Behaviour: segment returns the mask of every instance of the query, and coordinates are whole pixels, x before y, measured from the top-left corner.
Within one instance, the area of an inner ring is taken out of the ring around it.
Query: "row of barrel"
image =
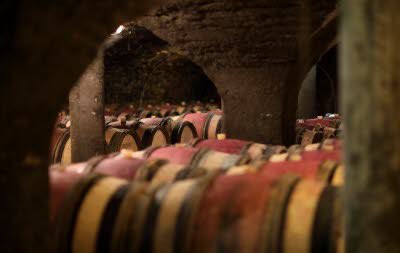
[[[208,112],[213,111],[220,110],[220,105],[212,101],[205,103],[198,101],[196,102],[188,102],[190,103],[182,102],[179,104],[162,103],[160,104],[148,104],[143,106],[139,106],[134,104],[109,104],[105,105],[104,113],[106,117],[106,120],[112,121],[113,119],[117,119],[126,118],[129,120],[139,118],[148,118],[153,116],[160,117],[177,116],[185,113]],[[69,110],[66,106],[59,114],[64,120],[63,125],[69,120]]]
[[[197,138],[210,139],[216,139],[218,135],[222,133],[222,114],[218,111],[206,113],[192,113],[162,118],[155,117],[130,120],[124,118],[106,123],[105,138],[107,149],[107,153],[117,152],[123,149],[135,151],[142,150],[148,147],[155,147],[179,143],[187,143]],[[57,126],[53,135],[51,146],[51,159],[52,163],[58,163],[67,164],[71,163],[71,148],[70,129],[68,124],[61,126]]]
[[[154,147],[138,152],[124,150],[119,153],[93,158],[87,162],[67,166],[55,165],[50,169],[52,217],[57,252],[87,253],[92,252],[152,252],[156,253],[189,252],[205,253],[210,252],[282,252],[286,253],[327,252],[343,252],[340,190],[343,180],[344,168],[340,161],[341,141],[330,140],[304,147],[293,146],[288,149],[280,146],[270,146],[237,140],[223,140],[198,140],[194,147],[182,146]]]
[[[161,117],[175,116],[187,113],[206,112],[214,111],[219,109],[221,107],[216,103],[212,102],[208,103],[203,103],[199,101],[189,103],[183,102],[180,104],[172,104],[168,103],[156,104],[149,104],[145,106],[141,107],[136,106],[132,104],[120,105],[114,104],[105,106],[105,115],[112,117],[120,118],[124,117],[128,119],[128,120],[138,118],[147,118],[152,116]]]
[[[318,116],[317,118],[309,119],[300,119],[296,121],[296,143],[304,146],[309,144],[321,142],[327,139],[339,138],[341,134],[343,126],[341,123],[341,116],[338,114],[327,114],[324,116]]]

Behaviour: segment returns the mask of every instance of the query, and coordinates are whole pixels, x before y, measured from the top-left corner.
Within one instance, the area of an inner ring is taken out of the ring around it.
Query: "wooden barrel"
[[[202,197],[195,219],[194,226],[196,232],[191,235],[190,246],[190,252],[196,253],[219,252],[268,252],[260,250],[261,243],[264,239],[261,235],[261,230],[264,226],[265,215],[273,181],[267,177],[256,173],[249,173],[238,176],[227,176],[223,175],[216,178],[210,185]]]
[[[182,143],[187,143],[194,139],[198,137],[197,132],[194,126],[191,122],[175,122],[175,123],[172,128],[171,133],[171,144]]]
[[[162,159],[167,160],[172,163],[186,165],[190,165],[192,161],[195,156],[199,151],[199,149],[188,147],[180,147],[168,146],[170,147],[165,147],[149,150],[149,151],[146,158],[155,159]]]
[[[138,124],[134,129],[140,138],[141,140],[141,146],[142,148],[151,147],[158,147],[166,145],[170,143],[169,141],[169,137],[167,132],[163,127],[159,126],[146,125],[142,123],[143,124]]]
[[[160,188],[152,199],[143,233],[144,235],[139,252],[169,253],[176,252],[191,252],[187,247],[186,243],[193,227],[194,217],[197,211],[202,195],[207,188],[214,175],[210,175],[199,180],[185,180],[172,184],[168,184]]]
[[[110,252],[111,245],[110,240],[118,211],[122,201],[129,188],[128,182],[124,180],[96,175],[91,175],[78,182],[72,190],[59,213],[60,214],[57,227],[57,252],[85,253],[104,252]]]
[[[163,127],[167,131],[170,138],[170,144],[183,143],[187,143],[193,139],[197,138],[197,134],[196,130],[194,126],[191,122],[187,122],[181,121],[179,116],[177,117],[155,118],[151,118],[141,119],[140,121],[147,125],[155,125]]]
[[[178,222],[178,214],[187,194],[194,188],[196,181],[194,180],[187,180],[163,187],[157,192],[151,202],[146,222],[145,228],[143,232],[144,236],[139,252],[174,252],[175,229]]]
[[[118,212],[116,216],[114,228],[112,230],[112,234],[110,238],[108,238],[111,244],[110,252],[116,253],[139,252],[140,245],[144,236],[143,232],[146,225],[146,219],[149,209],[151,201],[158,188],[151,188],[145,183],[134,182],[131,186],[123,199]]]
[[[72,160],[72,152],[71,147],[70,130],[66,128],[64,132],[63,130],[54,148],[54,150],[52,156],[52,163],[60,163],[64,165],[66,165],[71,164]]]
[[[121,120],[121,121],[110,123],[108,126],[110,127],[129,130],[136,133],[140,140],[140,148],[145,148],[150,146],[155,147],[161,146],[169,144],[169,137],[167,131],[163,127],[156,125],[148,125],[138,120],[133,120],[129,121]],[[107,131],[106,133],[106,139],[107,137]]]
[[[183,116],[183,120],[191,122],[195,127],[197,132],[198,136],[205,139],[216,139],[218,134],[222,133],[222,116],[220,115],[215,114],[211,113],[191,113]]]
[[[266,239],[262,251],[265,252],[301,253],[316,252],[337,252],[338,240],[341,236],[340,234],[341,226],[341,202],[340,202],[337,188],[325,184],[320,182],[305,180],[298,180],[292,182],[289,188],[279,185],[273,189],[270,200],[270,204],[267,209],[266,228],[263,233]]]
[[[203,131],[203,138],[206,139],[217,139],[218,134],[221,134],[222,132],[222,115],[213,113],[209,113],[208,117],[205,123],[205,125]]]
[[[107,145],[107,152],[110,153],[118,152],[124,149],[134,151],[142,150],[140,138],[136,132],[136,131],[128,129],[119,129],[111,127],[107,127],[106,131],[105,132],[105,137]]]
[[[72,171],[65,171],[58,169],[52,169],[49,171],[50,193],[50,219],[54,222],[56,216],[60,206],[64,200],[66,195],[75,183],[85,176],[85,174]]]
[[[188,143],[192,140],[198,137],[198,135],[195,127],[191,122],[179,120],[174,119],[170,117],[163,119],[163,121],[159,123],[162,126],[167,130],[171,137],[171,144],[182,143]]]

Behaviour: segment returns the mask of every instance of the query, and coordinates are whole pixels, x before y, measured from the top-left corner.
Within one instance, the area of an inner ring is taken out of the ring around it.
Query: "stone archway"
[[[250,1],[246,2],[224,1],[193,1],[183,0],[176,3],[171,3],[157,9],[145,17],[139,19],[138,22],[183,51],[192,59],[202,67],[216,85],[223,100],[225,116],[225,127],[228,137],[244,139],[267,143],[291,143],[294,136],[294,124],[296,116],[297,99],[300,83],[308,70],[323,52],[332,44],[336,37],[336,27],[337,7],[335,1],[308,1],[312,6],[309,29],[299,26],[299,13],[303,9],[299,1]],[[298,49],[302,45],[297,35],[304,32],[306,39],[313,50],[305,63],[299,56]]]
[[[109,36],[99,49],[98,54],[77,83],[70,94],[69,103],[71,119],[72,162],[81,162],[87,160],[96,155],[104,154],[104,101],[121,104],[130,104],[140,108],[146,104],[167,102],[177,104],[183,101],[189,102],[200,101],[204,102],[215,101],[221,101],[215,86],[200,67],[163,40],[144,27],[137,25],[134,21],[119,26],[116,33]]]

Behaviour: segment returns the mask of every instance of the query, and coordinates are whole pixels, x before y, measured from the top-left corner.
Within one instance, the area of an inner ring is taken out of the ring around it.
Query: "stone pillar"
[[[398,13],[400,2],[396,0],[381,1],[377,0],[352,0],[343,2],[343,13],[341,31],[342,42],[340,56],[342,109],[344,116],[345,132],[345,161],[346,165],[345,208],[346,252],[357,253],[385,253],[400,252],[400,218],[400,154],[400,112],[399,108],[400,94],[400,72],[398,68],[400,61],[398,46],[400,42],[400,17]]]
[[[226,69],[214,75],[213,78],[216,83],[227,85],[220,85],[219,89],[224,105],[224,128],[229,138],[235,138],[253,141],[263,143],[274,143],[278,144],[282,142],[282,127],[281,123],[283,107],[285,81],[290,69],[291,65],[287,64],[266,66],[263,72],[255,68],[242,68]]]
[[[336,11],[336,1],[326,0],[293,0],[271,1],[258,0],[246,1],[214,0],[191,0],[183,4],[171,3],[156,10],[138,21],[141,24],[188,55],[193,61],[200,65],[217,87],[224,104],[224,124],[228,137],[244,139],[260,142],[278,144],[284,143],[289,144],[293,143],[294,139],[298,94],[302,80],[317,60],[330,46],[336,35],[336,27],[330,18]],[[309,6],[310,16],[307,25],[301,25],[303,6]],[[311,46],[310,54],[306,53],[306,61],[299,52],[307,49],[301,45]],[[303,34],[305,43],[300,43],[299,34]]]
[[[105,153],[104,122],[104,83],[103,76],[104,68],[103,53],[101,50],[98,56],[81,77],[75,87],[71,90],[69,100],[71,120],[71,137],[72,159],[72,163],[82,162],[87,160],[96,155],[101,155]]]

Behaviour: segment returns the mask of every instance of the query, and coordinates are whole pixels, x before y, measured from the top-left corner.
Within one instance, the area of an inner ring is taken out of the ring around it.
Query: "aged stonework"
[[[225,113],[225,126],[229,137],[233,137],[269,143],[291,142],[290,131],[293,131],[296,109],[298,91],[301,83],[312,64],[330,45],[335,38],[336,26],[331,29],[329,36],[311,51],[310,63],[299,67],[297,63],[301,54],[298,50],[306,50],[306,46],[313,45],[313,36],[319,36],[317,32],[323,25],[326,20],[336,9],[336,1],[296,1],[292,0],[278,1],[262,1],[202,0],[198,1],[183,0],[162,6],[143,18],[138,22],[181,50],[202,67],[216,85],[223,100]],[[302,23],[304,12],[312,14],[306,17],[306,24]],[[307,4],[311,7],[310,11],[303,7]],[[303,34],[306,39],[299,38],[298,34]]]

